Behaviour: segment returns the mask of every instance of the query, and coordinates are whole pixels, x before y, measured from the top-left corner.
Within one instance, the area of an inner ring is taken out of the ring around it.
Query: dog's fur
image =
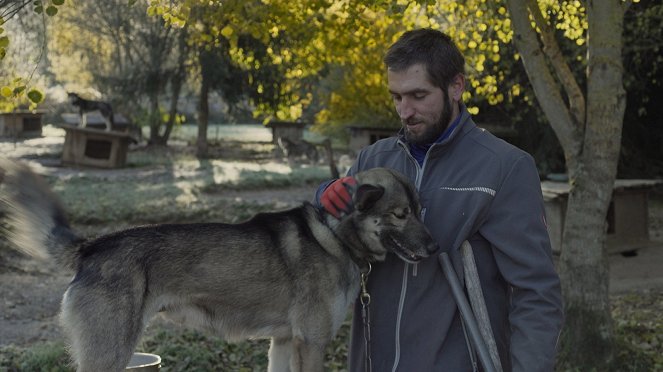
[[[127,364],[146,324],[153,315],[161,311],[189,325],[207,329],[229,340],[270,336],[269,371],[322,372],[325,347],[339,328],[358,293],[360,272],[369,262],[383,260],[390,251],[406,261],[415,262],[435,251],[436,245],[419,219],[420,209],[415,190],[405,178],[393,171],[379,168],[356,174],[358,185],[354,193],[354,210],[338,220],[308,203],[286,211],[260,214],[246,222],[238,224],[205,223],[193,224],[171,224],[137,227],[88,240],[81,238],[71,229],[58,202],[40,179],[25,166],[7,161],[0,161],[0,180],[4,179],[3,206],[10,218],[10,238],[17,248],[34,256],[52,258],[77,272],[65,293],[62,303],[61,322],[70,340],[70,349],[79,371],[122,371]]]
[[[84,99],[77,94],[70,91],[68,94],[71,104],[79,108],[79,114],[81,118],[81,127],[86,127],[87,119],[86,115],[88,112],[97,111],[102,115],[106,124],[106,130],[111,130],[114,124],[113,111],[111,104],[107,102],[90,100]]]

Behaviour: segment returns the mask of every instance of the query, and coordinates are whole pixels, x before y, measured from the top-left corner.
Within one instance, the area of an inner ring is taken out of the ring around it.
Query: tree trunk
[[[158,99],[158,92],[150,92],[149,97],[149,103],[150,101],[149,109],[150,137],[148,143],[151,145],[165,145],[166,143],[161,136],[159,132],[161,125],[161,117],[159,104]]]
[[[171,133],[177,117],[179,97],[186,77],[186,59],[188,55],[187,39],[188,35],[186,30],[181,30],[178,37],[178,51],[179,55],[176,68],[171,80],[171,99],[169,113],[169,117],[163,137],[166,144]]]
[[[607,252],[605,245],[605,222],[616,176],[626,98],[622,80],[623,70],[621,53],[622,49],[623,10],[618,0],[597,3],[587,2],[589,28],[588,32],[587,111],[583,150],[579,160],[575,178],[570,179],[572,186],[563,237],[563,248],[561,258],[562,287],[564,295],[567,320],[562,339],[565,351],[564,355],[571,365],[584,370],[591,368],[606,370],[614,357],[613,342],[613,328],[609,304],[609,272]]]
[[[537,3],[531,0],[507,0],[514,31],[514,42],[521,56],[538,101],[560,141],[564,150],[571,187],[561,247],[560,272],[565,303],[566,321],[562,335],[561,358],[568,367],[583,370],[607,370],[613,358],[613,327],[610,311],[608,286],[609,282],[607,253],[605,249],[605,222],[615,180],[621,139],[621,132],[625,103],[625,95],[622,82],[623,67],[621,62],[623,10],[618,0],[586,3],[588,15],[588,59],[586,108],[580,108],[584,101],[575,88],[560,85],[557,81],[568,81],[569,76],[560,60],[559,48],[548,44],[555,42],[547,25],[537,24],[543,35],[539,38],[532,27],[529,15],[536,22],[543,22]],[[567,93],[566,99],[560,95],[563,90]]]
[[[197,148],[197,158],[206,158],[208,155],[208,150],[207,133],[209,117],[209,105],[208,101],[209,97],[209,85],[203,72],[200,94],[200,100],[198,110],[198,125]]]

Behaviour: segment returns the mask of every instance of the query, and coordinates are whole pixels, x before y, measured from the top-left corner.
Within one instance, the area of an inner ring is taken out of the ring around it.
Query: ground
[[[36,342],[62,339],[57,323],[57,317],[60,299],[72,274],[65,272],[46,262],[40,262],[24,257],[17,253],[10,253],[0,258],[0,347],[12,344],[20,346],[27,346]],[[662,243],[638,250],[632,255],[624,256],[620,254],[610,256],[611,273],[610,284],[611,292],[614,296],[643,291],[663,292],[663,211],[663,198],[659,193],[650,211],[650,236]],[[244,191],[240,190],[225,191],[223,197],[236,200],[241,199],[274,204],[293,205],[309,198],[315,188],[309,185],[293,187]],[[54,144],[61,143],[61,138],[53,140],[46,137],[40,141],[27,143],[30,147],[29,154],[18,144],[0,142],[0,153],[10,153],[15,157],[45,159],[41,164],[47,167],[52,166],[58,160],[48,157],[40,158],[39,151],[47,151]],[[64,178],[82,172],[91,177],[102,177],[125,176],[133,173],[141,177],[160,177],[158,169],[152,172],[143,169],[131,168],[120,170],[106,170],[78,169],[63,167],[52,167],[47,171]],[[655,313],[660,312],[663,304],[657,302],[651,305]]]

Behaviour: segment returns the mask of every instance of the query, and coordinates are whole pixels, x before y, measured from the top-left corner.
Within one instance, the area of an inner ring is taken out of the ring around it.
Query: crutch
[[[501,372],[502,370],[494,339],[492,333],[485,308],[485,301],[481,292],[479,282],[476,266],[469,242],[465,241],[462,246],[463,262],[467,282],[472,284],[467,287],[472,294],[473,303],[481,316],[484,323],[481,329],[464,293],[462,287],[454,269],[447,251],[440,253],[438,257],[443,272],[451,288],[454,299],[460,312],[462,318],[468,330],[471,341],[477,351],[481,364],[486,372]],[[484,337],[487,338],[492,350],[489,350]],[[483,330],[484,336],[481,335]]]

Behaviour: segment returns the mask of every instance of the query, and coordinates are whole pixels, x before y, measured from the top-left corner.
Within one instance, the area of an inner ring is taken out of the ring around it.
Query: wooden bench
[[[79,166],[88,166],[104,168],[120,168],[125,166],[129,143],[133,140],[128,133],[88,128],[83,128],[71,125],[60,125],[65,131],[65,139],[62,156],[62,163]]]
[[[657,244],[651,241],[649,235],[648,194],[655,186],[663,184],[663,180],[632,180],[620,179],[615,181],[612,198],[606,219],[607,230],[606,245],[609,253],[620,253],[629,252],[652,245]],[[548,229],[554,254],[561,254],[561,243],[570,187],[567,182],[542,181],[541,185],[544,198]]]

